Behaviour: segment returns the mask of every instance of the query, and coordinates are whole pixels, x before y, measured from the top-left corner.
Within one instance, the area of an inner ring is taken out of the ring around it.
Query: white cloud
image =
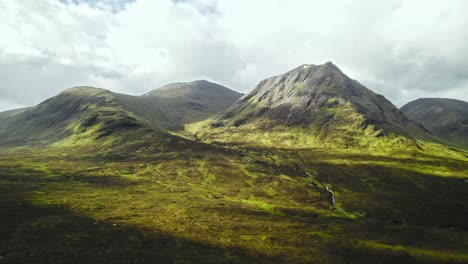
[[[381,1],[361,0],[328,1],[306,0],[283,1],[279,0],[157,0],[139,0],[135,2],[127,0],[0,0],[0,97],[1,109],[37,103],[70,86],[89,85],[107,88],[118,92],[140,94],[169,82],[208,79],[244,92],[254,87],[261,79],[278,74],[304,63],[321,63],[332,60],[350,76],[389,98],[399,105],[418,97],[444,96],[467,100],[468,64],[465,59],[468,55],[468,17],[464,14],[468,7],[468,2],[461,0],[444,1],[402,0]]]

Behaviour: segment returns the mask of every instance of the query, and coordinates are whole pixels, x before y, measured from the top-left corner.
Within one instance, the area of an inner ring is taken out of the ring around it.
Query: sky
[[[329,0],[142,0],[0,0],[0,111],[15,108],[35,105],[67,88],[75,86],[91,86],[105,88],[116,92],[139,95],[168,83],[204,79],[215,82],[244,93],[249,92],[263,79],[283,73],[302,64],[322,64],[330,60],[350,77],[357,80],[372,90],[383,95],[398,106],[420,97],[442,97],[468,100],[468,1],[462,0]]]

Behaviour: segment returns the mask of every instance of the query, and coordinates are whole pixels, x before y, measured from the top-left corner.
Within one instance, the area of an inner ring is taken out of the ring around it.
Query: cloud
[[[241,47],[244,54],[248,54],[246,77],[267,76],[280,73],[303,63],[322,63],[331,59],[351,77],[358,80],[372,89],[387,96],[398,105],[419,97],[444,96],[442,90],[451,91],[450,95],[456,94],[462,98],[468,99],[466,92],[467,70],[468,34],[468,19],[463,10],[467,10],[468,1],[384,1],[318,1],[298,0],[290,2],[275,0],[258,0],[253,4],[241,1],[222,1],[219,8],[222,15],[226,20],[225,24],[232,25],[235,35],[234,40]]]
[[[0,31],[2,38],[0,45],[0,110],[36,104],[70,86],[87,85],[101,87],[124,93],[141,94],[169,82],[209,79],[243,92],[249,91],[262,79],[285,72],[298,65],[306,63],[318,64],[331,60],[353,78],[387,97],[398,105],[419,97],[451,97],[468,100],[468,62],[464,58],[468,57],[468,17],[464,14],[468,7],[468,2],[461,0],[446,1],[398,0],[381,1],[361,0],[324,1],[310,0],[283,1],[279,0],[157,0],[25,0],[21,1],[5,0],[0,3]]]
[[[58,0],[61,2],[68,5],[87,5],[93,8],[111,11],[115,13],[119,12],[126,8],[129,4],[134,2],[137,0]]]
[[[196,10],[202,14],[207,15],[214,15],[219,14],[219,12],[217,8],[218,4],[218,0],[172,0],[172,2],[176,4],[185,5],[196,9]]]

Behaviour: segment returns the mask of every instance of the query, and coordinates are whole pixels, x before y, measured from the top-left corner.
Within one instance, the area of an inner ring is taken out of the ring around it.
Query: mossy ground
[[[451,152],[428,143],[421,152],[403,152],[394,157],[354,150],[332,150],[328,148],[307,148],[299,149],[250,147],[246,146],[220,147],[197,144],[183,151],[161,152],[94,153],[85,147],[21,148],[0,151],[0,263],[190,263],[468,263],[468,197],[466,193],[468,174],[468,158],[465,152]],[[323,181],[335,192],[337,205],[344,211],[335,210],[331,207],[328,193],[322,188]]]

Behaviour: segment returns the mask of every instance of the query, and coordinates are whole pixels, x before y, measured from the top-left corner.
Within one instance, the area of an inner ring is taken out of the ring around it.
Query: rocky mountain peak
[[[328,62],[322,65],[304,64],[282,75],[275,76],[264,80],[248,95],[244,97],[241,101],[245,102],[252,100],[253,103],[259,103],[267,107],[275,107],[281,105],[287,104],[294,108],[301,107],[312,107],[318,103],[333,98],[340,102],[344,102],[352,97],[360,97],[365,93],[369,93],[369,90],[348,77],[336,66],[332,62]]]
[[[375,93],[356,81],[350,78],[331,62],[320,65],[305,64],[298,67],[281,75],[271,77],[261,81],[253,91],[239,100],[215,122],[214,126],[232,125],[239,127],[248,124],[257,124],[261,123],[263,128],[280,126],[305,128],[309,131],[317,131],[322,134],[331,134],[327,131],[346,129],[347,126],[357,130],[365,130],[370,124],[372,129],[401,134],[413,134],[405,127],[410,125],[417,134],[422,130],[409,123],[405,116],[401,114],[395,106],[383,96]]]

